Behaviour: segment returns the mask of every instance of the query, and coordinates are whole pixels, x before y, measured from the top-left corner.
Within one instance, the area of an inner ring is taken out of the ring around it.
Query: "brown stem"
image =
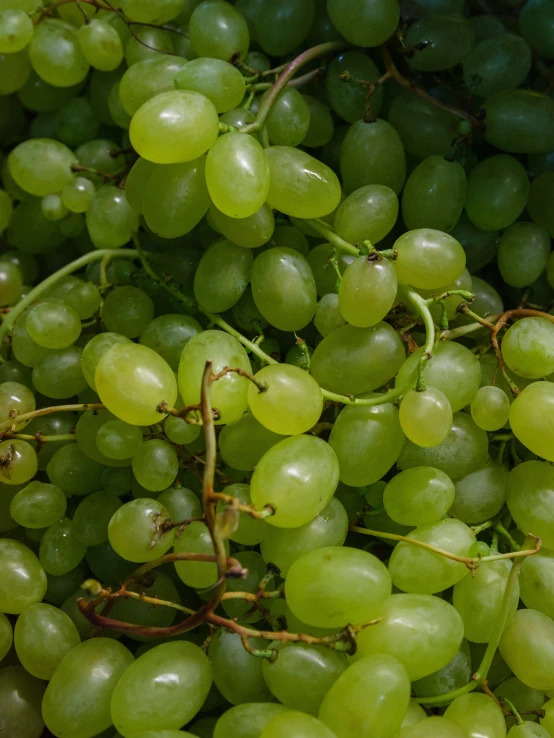
[[[396,66],[394,62],[387,46],[383,45],[380,48],[382,56],[386,69],[398,84],[418,95],[433,105],[453,114],[462,119],[470,123],[473,128],[483,128],[484,124],[469,112],[446,103],[434,97],[421,88],[417,87],[415,83],[408,80],[403,76]]]

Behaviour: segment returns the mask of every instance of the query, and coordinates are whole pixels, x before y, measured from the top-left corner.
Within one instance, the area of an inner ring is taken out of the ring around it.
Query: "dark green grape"
[[[554,18],[550,4],[544,0],[528,0],[522,9],[519,16],[519,27],[522,34],[527,41],[531,46],[539,55],[550,59],[554,58],[553,46],[554,36]]]
[[[466,58],[474,43],[474,32],[470,23],[461,15],[435,15],[421,19],[411,26],[406,35],[405,40],[408,47],[415,47],[415,51],[407,59],[410,66],[419,71],[434,72],[450,68],[460,63]],[[419,44],[425,45],[422,49],[418,48]]]
[[[467,57],[464,64],[464,80],[466,85],[474,94],[484,97],[503,89],[516,88],[524,81],[531,67],[532,61],[531,49],[523,39],[515,34],[505,33],[483,41],[476,46]]]
[[[403,143],[396,130],[386,121],[379,119],[373,123],[366,123],[362,120],[353,124],[347,132],[342,145],[340,156],[340,169],[345,189],[349,193],[365,185],[378,184],[389,186],[397,195],[401,190],[406,176],[406,162]]]
[[[314,17],[314,0],[284,0],[276,5],[270,0],[261,0],[258,4],[254,26],[256,39],[263,51],[267,54],[273,56],[280,56],[287,55],[301,45],[310,30]]]
[[[248,286],[252,269],[253,259],[252,252],[225,239],[216,242],[210,246],[202,258],[195,275],[194,282],[194,294],[197,301],[204,309],[217,313],[223,312],[233,307],[238,301]]]
[[[393,103],[388,114],[388,121],[395,129],[406,151],[421,160],[434,155],[446,156],[451,152],[452,142],[458,134],[459,118],[448,111],[441,109],[418,96],[403,92]]]
[[[356,81],[350,81],[341,79],[340,75],[348,72],[355,79],[374,83],[380,76],[379,69],[369,57],[357,51],[347,51],[337,56],[329,65],[325,80],[327,95],[332,108],[340,117],[350,123],[354,123],[364,116],[366,109],[366,89]],[[371,112],[378,117],[383,96],[383,90],[380,86],[371,97]]]
[[[468,178],[467,195],[465,205],[465,211],[470,221],[479,229],[485,231],[495,231],[506,228],[517,219],[525,207],[529,194],[529,182],[527,174],[523,166],[513,157],[506,155],[497,155],[481,161],[472,171]]]
[[[327,8],[332,23],[346,40],[355,45],[365,47],[373,47],[382,44],[395,32],[399,19],[400,11],[396,0],[381,0],[375,3],[364,0],[328,0]]]
[[[210,57],[230,61],[235,54],[244,56],[248,50],[249,42],[249,34],[246,22],[240,13],[229,3],[224,0],[205,0],[194,10],[190,19],[189,30],[190,39],[195,52],[200,57]]]
[[[484,136],[486,141],[499,149],[512,153],[538,153],[550,151],[554,148],[554,101],[551,97],[531,90],[518,89],[498,91],[486,99],[483,105],[486,112],[486,129]]]
[[[407,229],[426,228],[432,228],[449,233],[458,221],[463,209],[466,193],[466,175],[460,163],[448,161],[442,157],[436,155],[424,159],[411,173],[406,183],[402,197],[402,216]],[[440,199],[435,197],[440,192]]]
[[[266,123],[266,127],[270,142],[275,145],[297,147],[303,140],[308,132],[310,124],[310,110],[304,97],[296,89],[287,87],[279,96],[271,108]]]

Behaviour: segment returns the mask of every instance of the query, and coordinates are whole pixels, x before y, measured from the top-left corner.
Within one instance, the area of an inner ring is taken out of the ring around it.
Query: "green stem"
[[[499,698],[502,703],[507,706],[515,719],[517,725],[520,725],[524,723],[524,721],[512,702],[508,698],[501,696]]]
[[[433,319],[428,306],[428,301],[415,292],[404,285],[404,290],[408,300],[422,318],[426,332],[426,340],[424,346],[424,351],[418,363],[418,375],[416,387],[417,392],[425,390],[425,382],[423,376],[423,372],[427,363],[432,357],[435,339],[435,327]]]
[[[265,123],[271,109],[281,92],[298,71],[306,64],[311,61],[333,51],[341,49],[349,45],[343,41],[333,41],[318,45],[304,52],[294,59],[286,66],[261,103],[256,118],[254,122],[243,127],[240,132],[247,133],[251,133],[260,130]]]
[[[357,256],[361,255],[359,249],[346,241],[339,236],[330,228],[317,219],[306,219],[305,222],[322,236],[337,250]]]
[[[459,296],[469,301],[473,301],[475,298],[474,294],[468,291],[453,289],[455,290],[450,290],[439,295],[430,298],[426,300],[427,304],[430,305],[434,303],[438,303],[446,299],[450,296]]]
[[[47,290],[61,279],[97,260],[101,260],[107,257],[112,258],[134,258],[140,256],[136,250],[128,249],[104,249],[90,252],[82,256],[58,270],[37,285],[21,300],[13,308],[5,317],[0,326],[0,345],[5,337],[12,329],[16,321],[31,304]]]

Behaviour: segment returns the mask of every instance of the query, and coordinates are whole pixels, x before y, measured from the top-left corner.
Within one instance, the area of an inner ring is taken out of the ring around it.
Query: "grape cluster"
[[[466,2],[459,0],[21,0],[0,0],[0,735],[4,738],[512,738],[554,738],[554,222],[554,6],[551,0]]]

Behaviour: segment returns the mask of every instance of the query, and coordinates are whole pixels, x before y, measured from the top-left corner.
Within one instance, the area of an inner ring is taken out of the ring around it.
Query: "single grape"
[[[549,461],[554,461],[554,454],[552,450],[554,439],[549,421],[554,403],[554,386],[549,382],[536,382],[524,388],[511,405],[509,419],[512,430],[517,439],[533,452]]]
[[[214,670],[214,683],[226,700],[234,705],[252,702],[265,702],[271,699],[271,694],[262,677],[263,660],[249,653],[244,648],[239,635],[220,629],[211,640],[208,651],[208,655]],[[263,639],[252,639],[252,648],[263,649],[268,645]]]
[[[453,483],[447,475],[435,468],[423,466],[402,471],[391,479],[386,486],[383,495],[383,505],[390,518],[401,525],[418,526],[436,522],[445,517],[455,498],[455,488]]]
[[[131,240],[132,233],[138,230],[138,216],[128,203],[124,192],[118,187],[110,185],[104,185],[97,190],[86,212],[86,224],[91,239],[95,247],[99,249],[108,249],[119,248]]]
[[[174,530],[164,530],[164,524],[170,519],[167,510],[155,500],[147,498],[139,498],[126,503],[116,511],[109,522],[108,535],[110,543],[114,550],[126,560],[140,563],[153,560],[167,552],[174,542]]]
[[[369,3],[365,0],[355,0],[355,2],[347,2],[343,0],[329,0],[327,6],[328,13],[333,24],[345,39],[356,46],[369,47],[378,46],[386,41],[394,32],[398,23],[400,13],[397,0],[381,0],[377,3]]]
[[[31,40],[33,35],[33,24],[31,19],[26,13],[19,9],[8,9],[0,9],[0,53],[5,54],[12,54],[21,50],[26,47]]]
[[[8,163],[11,174],[16,182],[22,189],[31,194],[41,197],[59,192],[73,177],[71,167],[77,163],[77,158],[69,148],[60,142],[45,138],[34,138],[21,143],[13,149],[9,156]]]
[[[487,695],[474,692],[457,697],[449,706],[445,713],[445,718],[455,723],[469,735],[485,731],[490,735],[504,736],[506,729],[505,719],[501,708],[496,701]]]
[[[26,608],[42,600],[46,591],[47,582],[45,573],[37,557],[28,547],[18,541],[1,538],[0,543],[0,563],[3,573],[0,583],[0,612],[8,614],[19,614]]]
[[[224,0],[204,0],[194,10],[190,19],[189,30],[190,39],[195,52],[198,57],[211,57],[229,62],[236,55],[242,57],[248,52],[249,40],[249,35],[247,23],[237,9]]]
[[[330,731],[323,723],[312,716],[297,712],[292,711],[275,717],[268,723],[260,735],[260,738],[287,738],[292,735],[301,735],[306,738],[334,738],[335,734]]]
[[[401,401],[399,417],[401,427],[408,439],[417,445],[428,448],[440,445],[446,438],[451,429],[453,418],[452,409],[446,396],[439,389],[432,387],[427,387],[424,391],[410,390]]]
[[[16,522],[26,528],[39,529],[52,525],[65,516],[67,505],[67,500],[65,495],[59,487],[39,481],[35,481],[18,491],[10,504],[10,514]]]
[[[34,477],[38,467],[38,462],[36,453],[32,446],[25,441],[13,439],[4,441],[0,443],[0,482],[9,485],[17,485],[26,483]]]
[[[407,60],[410,66],[419,71],[435,72],[451,68],[462,62],[472,49],[475,36],[474,31],[468,20],[461,15],[450,14],[425,17],[410,26],[406,35],[406,43],[415,49],[413,55]],[[419,48],[419,44],[423,44],[423,48]]]
[[[537,379],[551,374],[554,370],[554,324],[544,318],[523,318],[509,328],[502,340],[502,355],[509,369],[521,376],[532,379]]]
[[[507,423],[510,409],[510,402],[505,392],[498,387],[490,386],[484,386],[479,389],[471,403],[471,414],[477,425],[487,431],[495,431],[500,429]]]
[[[483,231],[495,231],[506,228],[515,222],[525,207],[529,196],[529,179],[523,166],[513,157],[503,154],[487,158],[477,164],[470,173],[468,178],[465,211],[470,221],[478,228]]]
[[[497,148],[510,153],[525,153],[529,154],[546,152],[554,149],[554,102],[550,96],[530,89],[509,89],[495,92],[484,100],[483,108],[486,112],[487,126],[484,135],[485,140]]]
[[[466,174],[462,166],[457,162],[451,162],[438,155],[434,155],[423,160],[408,177],[402,196],[402,214],[405,225],[410,230],[421,228],[431,228],[448,233],[452,231],[462,212],[466,194]],[[440,204],[433,196],[433,192],[441,192],[441,199]]]
[[[64,348],[73,344],[81,334],[81,322],[78,313],[71,307],[58,300],[47,299],[31,307],[27,315],[26,327],[31,338],[42,347],[54,349]]]
[[[59,19],[46,18],[34,28],[34,33],[29,45],[29,58],[36,72],[43,80],[51,85],[59,87],[70,87],[83,81],[89,70],[89,63],[83,54],[79,42],[78,29],[72,24]]]
[[[504,506],[506,499],[507,471],[503,466],[493,464],[477,471],[468,474],[455,482],[456,495],[450,511],[452,515],[467,524],[476,524],[492,518],[500,512]]]
[[[229,111],[240,105],[245,93],[245,85],[244,78],[239,69],[228,62],[212,58],[201,58],[190,61],[182,67],[175,77],[175,85],[177,89],[193,90],[202,94],[211,100],[219,114]]]
[[[185,527],[175,539],[174,553],[197,553],[213,555],[214,549],[211,536],[204,522],[195,521]],[[187,586],[199,589],[204,589],[213,586],[217,579],[217,565],[213,563],[182,560],[175,562],[175,569],[178,576]],[[228,549],[228,542],[225,547]]]
[[[0,671],[0,729],[14,738],[38,738],[43,734],[44,723],[41,711],[41,705],[45,688],[44,682],[32,676],[21,666],[8,666]]]
[[[252,269],[253,260],[252,251],[223,239],[212,244],[205,253],[198,266],[194,279],[194,295],[199,304],[206,310],[219,313],[232,308],[238,301],[248,286]],[[227,181],[237,182],[233,178]]]
[[[163,440],[157,439],[152,439],[143,443],[138,451],[133,457],[132,467],[135,478],[148,491],[158,492],[170,486],[177,475],[179,464],[177,453],[171,444]]]

